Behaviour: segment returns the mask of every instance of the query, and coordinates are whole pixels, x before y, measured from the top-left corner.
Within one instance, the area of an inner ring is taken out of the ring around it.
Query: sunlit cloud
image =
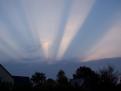
[[[24,15],[24,13],[21,7],[22,7],[19,3],[19,1],[17,4],[17,1],[11,1],[6,3],[6,1],[3,1],[1,6],[0,7],[1,9],[0,10],[1,14],[0,19],[0,46],[1,50],[0,52],[5,54],[4,57],[7,59],[12,58],[14,60],[21,61],[21,58],[29,57],[31,57],[27,55],[31,53],[26,52],[28,46],[29,47],[34,46],[35,43],[32,41],[35,41],[31,38],[34,36],[32,36],[33,34],[29,28],[29,26],[27,24],[28,21],[26,19]],[[5,57],[5,55],[7,56],[9,57]]]
[[[1,9],[3,9],[1,13],[2,14],[1,18],[3,18],[3,22],[6,24],[9,29],[10,32],[9,33],[16,36],[15,34],[19,35],[16,37],[20,37],[22,38],[17,38],[17,40],[21,40],[20,41],[24,39],[24,41],[22,42],[27,41],[28,45],[29,43],[31,38],[31,34],[29,33],[31,33],[26,23],[27,22],[25,18],[23,17],[25,17],[23,13],[24,13],[22,10],[20,5],[18,4],[19,2],[17,4],[17,1],[13,2],[14,1],[8,1],[7,4],[5,0],[3,4],[2,2]]]
[[[0,52],[2,52],[11,58],[16,59],[18,59],[22,57],[22,54],[20,50],[20,47],[18,47],[15,41],[14,42],[10,35],[7,31],[8,30],[6,26],[4,24],[0,23]]]
[[[100,59],[107,58],[117,57],[121,57],[121,47],[120,49],[121,45],[121,23],[119,18],[119,21],[115,22],[112,23],[114,24],[110,26],[108,32],[103,36],[102,37],[98,43],[89,51],[89,55],[84,58],[83,60],[87,61],[90,60]]]
[[[45,57],[48,58],[49,56],[49,51],[51,43],[50,45],[50,43],[52,42],[48,41],[43,41],[42,46],[42,47],[44,51]]]
[[[69,46],[71,42],[81,27],[82,27],[85,20],[91,10],[92,7],[95,1],[96,0],[74,0],[72,5],[71,10],[69,13],[69,17],[66,25],[64,30],[64,34],[61,41],[57,56],[57,59],[61,59]]]
[[[58,28],[60,23],[61,15],[63,8],[63,6],[64,0],[39,0],[41,1],[36,0],[32,1],[34,0],[29,0],[29,4],[27,0],[22,0],[22,4],[26,13],[26,16],[29,22],[28,22],[31,27],[32,25],[31,29],[34,35],[32,36],[36,37],[37,35],[37,41],[39,38],[40,47],[42,48],[44,56],[46,57],[51,56],[51,55],[53,52],[51,49],[50,51],[52,44],[54,44],[54,41],[56,36],[58,32]]]
[[[120,10],[120,3],[112,1],[112,2],[108,4],[104,2],[99,0],[65,0],[1,0],[0,3],[0,56],[1,60],[3,59],[7,59],[12,58],[14,61],[14,59],[18,61],[25,60],[31,60],[31,58],[34,62],[34,58],[40,60],[46,61],[48,63],[53,63],[64,58],[79,57],[81,52],[82,57],[84,54],[84,59],[90,59],[106,57],[120,56],[120,51],[119,46],[121,46],[119,40],[120,42],[120,28],[121,28],[119,23],[113,24],[109,28],[107,34],[106,31],[101,31],[101,29],[104,29],[107,22],[108,20],[110,23],[111,16],[109,19],[105,20],[109,15],[112,16],[115,10],[116,11]],[[105,8],[104,12],[108,12],[106,13],[100,14],[103,12],[99,12],[97,13],[95,12],[99,10],[103,10]],[[90,33],[93,29],[97,29],[100,28],[99,31]],[[86,57],[85,55],[90,47],[91,49]],[[96,23],[98,19],[100,23]],[[101,5],[105,3],[104,7]],[[103,38],[100,36],[104,34]],[[97,39],[101,37],[102,38],[98,41],[99,40]],[[96,38],[98,38],[94,41],[91,41],[95,39]],[[98,36],[92,36],[96,34]],[[84,36],[80,37],[78,37],[82,35],[81,34]],[[96,27],[97,28],[93,28],[91,27]],[[83,27],[87,27],[88,28],[83,28]],[[84,30],[81,32],[79,31]],[[90,16],[92,17],[87,17]],[[93,20],[94,17],[94,22]],[[74,37],[77,36],[76,38]],[[96,45],[95,43],[96,40]],[[79,46],[74,46],[77,45]]]

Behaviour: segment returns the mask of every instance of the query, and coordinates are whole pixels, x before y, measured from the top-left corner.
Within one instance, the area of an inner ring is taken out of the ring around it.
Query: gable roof
[[[2,68],[12,79],[12,76],[0,63],[0,68]]]

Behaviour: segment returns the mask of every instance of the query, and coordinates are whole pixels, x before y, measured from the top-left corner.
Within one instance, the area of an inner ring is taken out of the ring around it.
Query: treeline
[[[62,90],[85,91],[106,91],[104,90],[110,91],[108,90],[113,91],[121,91],[121,75],[116,71],[115,71],[113,67],[109,66],[106,68],[102,69],[97,72],[88,67],[82,66],[78,68],[73,75],[73,77],[74,78],[70,79],[67,77],[65,72],[63,71],[65,70],[61,70],[57,73],[57,77],[56,80],[49,78],[47,78],[45,73],[37,72],[36,73],[32,75],[31,80],[31,86],[30,84],[22,87],[20,88],[14,87],[14,89],[12,90],[17,91],[27,90],[30,91],[50,91],[59,90],[63,91]]]

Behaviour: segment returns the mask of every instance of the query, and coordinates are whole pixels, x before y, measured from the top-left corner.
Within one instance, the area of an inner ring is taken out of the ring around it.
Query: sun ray
[[[110,25],[107,34],[106,32],[104,36],[102,36],[102,37],[96,44],[96,45],[92,47],[94,48],[91,48],[87,56],[84,57],[83,61],[93,60],[98,59],[106,58],[115,57],[120,57],[121,55],[120,51],[121,52],[120,48],[121,44],[120,42],[121,42],[120,34],[121,36],[121,19],[119,19],[119,20],[115,22],[113,20],[113,24]]]
[[[52,48],[51,48],[54,43],[55,38],[58,32],[58,28],[60,23],[61,12],[62,14],[64,0],[56,1],[58,0],[53,0],[49,1],[51,0],[38,1],[38,0],[36,1],[30,0],[28,4],[28,1],[22,0],[22,4],[25,10],[27,18],[28,18],[30,26],[31,26],[31,29],[33,33],[33,35],[35,39],[36,40],[40,43],[40,47],[42,50],[41,52],[43,53],[45,57],[51,56],[53,52]]]
[[[75,36],[79,30],[79,28],[80,28],[82,27],[84,22],[90,11],[93,5],[95,0],[83,0],[79,1],[81,0],[76,0],[75,2],[74,0],[70,13],[70,15],[64,30],[65,31],[62,39],[61,42],[58,52],[57,57],[57,59],[61,59],[69,46],[72,40]]]
[[[7,28],[3,25],[5,24],[0,23],[0,48],[2,52],[3,52],[7,55],[14,59],[18,59],[17,58],[19,59],[19,57],[22,57],[22,54],[20,50],[20,47],[17,46],[15,42],[15,40],[14,42],[12,38],[11,40],[11,36],[7,33],[9,32],[6,32]]]

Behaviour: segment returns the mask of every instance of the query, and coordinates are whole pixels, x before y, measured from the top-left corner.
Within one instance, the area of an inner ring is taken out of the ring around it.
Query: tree
[[[42,73],[36,72],[34,75],[33,74],[31,79],[33,83],[33,86],[36,88],[38,88],[45,84],[46,80],[46,77],[44,73]]]
[[[79,87],[83,89],[84,90],[88,91],[89,90],[96,90],[98,86],[97,87],[98,83],[98,74],[95,73],[97,72],[95,72],[88,67],[82,66],[84,67],[80,67],[78,68],[73,76],[73,81],[76,81],[75,85],[79,88]]]
[[[56,86],[56,81],[50,78],[48,80],[47,78],[46,84],[46,88],[50,91],[50,90],[54,90]]]
[[[103,69],[99,71],[100,81],[101,88],[105,88],[110,89],[116,88],[115,87],[117,84],[118,78],[118,74],[114,69],[113,67],[109,66],[108,67]]]
[[[65,72],[62,70],[60,70],[57,75],[57,83],[59,88],[64,88],[62,89],[67,88],[68,88],[68,78],[66,76]]]

